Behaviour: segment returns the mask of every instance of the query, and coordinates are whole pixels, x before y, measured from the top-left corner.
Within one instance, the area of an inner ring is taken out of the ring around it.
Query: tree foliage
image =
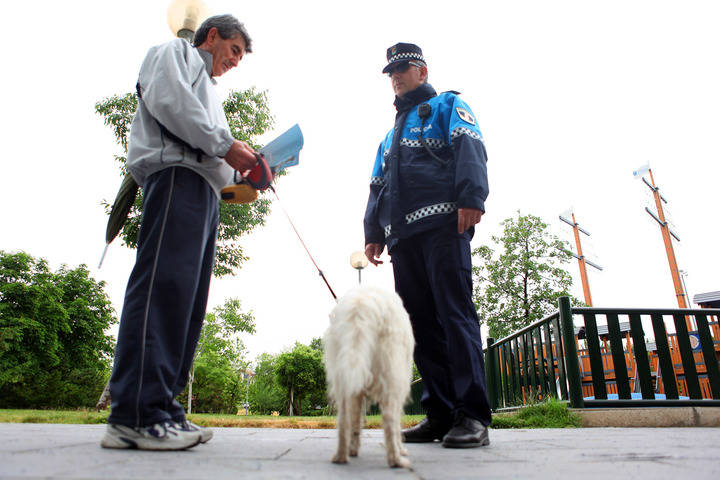
[[[557,309],[557,299],[561,296],[571,296],[569,292],[572,285],[571,275],[562,267],[572,259],[567,242],[560,240],[548,231],[547,226],[540,218],[532,215],[522,215],[518,212],[517,217],[504,220],[501,224],[504,228],[502,237],[493,236],[492,240],[501,247],[498,255],[489,246],[481,246],[473,251],[473,256],[480,263],[473,267],[474,283],[474,301],[482,323],[487,322],[490,336],[499,339],[543,317]]]
[[[214,268],[215,276],[220,277],[234,273],[246,258],[238,241],[243,236],[264,223],[266,216],[269,212],[270,200],[262,194],[259,199],[250,204],[237,205],[220,202],[220,220],[216,258]],[[226,116],[233,137],[246,142],[256,149],[260,148],[256,141],[256,137],[266,132],[274,124],[267,102],[267,92],[258,92],[254,87],[243,91],[231,91],[228,97],[223,103]],[[105,99],[95,105],[96,112],[103,117],[104,123],[112,128],[116,141],[122,149],[123,154],[114,156],[120,165],[122,177],[127,173],[126,167],[128,139],[131,123],[137,107],[137,97],[135,93],[128,93],[124,95],[115,95]],[[130,248],[136,248],[142,212],[142,191],[140,191],[129,214],[128,219],[120,233],[123,243]],[[103,202],[108,215],[111,205],[107,202]]]
[[[206,315],[196,352],[196,358],[189,382],[193,387],[192,411],[210,413],[235,413],[237,406],[243,401],[245,390],[245,380],[241,377],[248,364],[245,358],[246,352],[243,342],[238,336],[243,333],[255,334],[255,321],[252,313],[242,313],[239,299],[232,298],[227,300],[223,306],[215,308],[212,313]],[[178,398],[187,399],[189,385]]]
[[[103,332],[117,322],[109,299],[104,291],[105,283],[93,280],[84,264],[72,270],[63,265],[55,272],[50,271],[45,259],[37,259],[23,252],[11,253],[0,251],[0,408],[92,407],[102,390],[109,372],[114,340]]]
[[[284,389],[288,403],[288,415],[294,415],[296,403],[298,414],[302,414],[302,408],[303,400],[309,397],[325,398],[325,373],[322,355],[322,351],[306,345],[296,343],[295,347],[290,351],[282,353],[277,357],[275,365],[275,373],[278,384]]]
[[[270,414],[273,412],[282,412],[287,411],[288,405],[286,394],[283,388],[278,384],[275,373],[276,363],[277,356],[266,353],[262,353],[255,361],[255,376],[254,380],[249,387],[249,396],[250,410],[255,414]]]

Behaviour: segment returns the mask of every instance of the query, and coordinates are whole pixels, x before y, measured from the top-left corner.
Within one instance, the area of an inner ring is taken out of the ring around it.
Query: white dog
[[[401,414],[410,389],[414,340],[409,319],[398,294],[376,287],[357,287],[341,298],[330,315],[330,325],[324,336],[325,362],[330,398],[338,407],[338,450],[332,459],[333,463],[347,463],[348,455],[357,456],[360,445],[360,434],[365,421],[364,402],[366,397],[380,405],[388,464],[392,467],[410,467],[407,452],[401,442]]]

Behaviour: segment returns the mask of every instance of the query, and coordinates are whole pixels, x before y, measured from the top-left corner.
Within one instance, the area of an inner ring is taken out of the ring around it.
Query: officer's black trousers
[[[443,422],[450,422],[458,411],[489,425],[491,414],[486,392],[483,354],[479,323],[472,298],[472,276],[470,242],[473,231],[457,234],[456,222],[444,227],[420,233],[400,241],[390,252],[393,266],[396,289],[409,313],[416,342],[414,359],[423,380],[424,389],[421,404],[429,416]]]
[[[144,184],[144,212],[139,235],[136,261],[127,286],[118,335],[113,372],[110,383],[112,406],[109,422],[132,426],[146,426],[171,419],[182,421],[185,412],[175,398],[185,386],[204,318],[214,258],[219,214],[217,197],[208,183],[200,176],[187,168],[171,167],[151,175]]]

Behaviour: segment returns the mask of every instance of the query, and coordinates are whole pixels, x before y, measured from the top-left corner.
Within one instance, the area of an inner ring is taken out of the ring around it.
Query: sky
[[[589,270],[589,281],[595,307],[676,307],[675,295],[659,227],[645,211],[649,191],[631,172],[648,162],[673,218],[674,230],[682,241],[674,246],[690,295],[718,290],[718,179],[720,175],[720,63],[718,59],[720,7],[714,1],[544,1],[366,2],[278,1],[249,2],[206,0],[212,13],[232,13],[245,23],[255,45],[235,70],[218,79],[218,95],[254,86],[267,92],[276,126],[258,140],[265,143],[298,122],[306,138],[299,164],[277,183],[278,196],[334,290],[340,295],[358,283],[358,274],[349,264],[350,254],[363,248],[362,219],[377,145],[394,122],[393,94],[388,78],[381,74],[387,48],[400,41],[420,44],[429,64],[429,81],[438,91],[457,90],[473,110],[487,144],[490,195],[472,247],[488,244],[501,232],[500,221],[520,213],[541,216],[559,237],[571,241],[571,230],[557,216],[572,206],[579,224],[591,234],[582,245],[603,271]],[[0,80],[0,151],[0,251],[22,251],[47,259],[52,267],[87,265],[93,277],[104,282],[118,316],[135,253],[115,241],[98,271],[107,218],[100,202],[113,200],[122,179],[113,156],[122,152],[93,106],[104,97],[133,91],[139,67],[148,48],[173,38],[166,21],[168,0],[125,0],[121,2],[77,1],[12,2],[3,15],[7,41]],[[208,310],[235,296],[256,316],[257,333],[243,338],[250,359],[263,352],[276,353],[324,334],[334,301],[276,203],[265,224],[241,242],[249,259],[235,276],[212,280]],[[394,288],[387,255],[385,264],[362,271],[363,283]],[[573,295],[583,298],[576,261],[567,267],[574,277]]]

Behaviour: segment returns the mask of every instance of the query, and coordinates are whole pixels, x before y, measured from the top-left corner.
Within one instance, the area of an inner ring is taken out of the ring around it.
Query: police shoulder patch
[[[458,107],[457,106],[456,111],[459,117],[464,121],[472,125],[475,125],[475,120],[472,114],[463,108]]]

